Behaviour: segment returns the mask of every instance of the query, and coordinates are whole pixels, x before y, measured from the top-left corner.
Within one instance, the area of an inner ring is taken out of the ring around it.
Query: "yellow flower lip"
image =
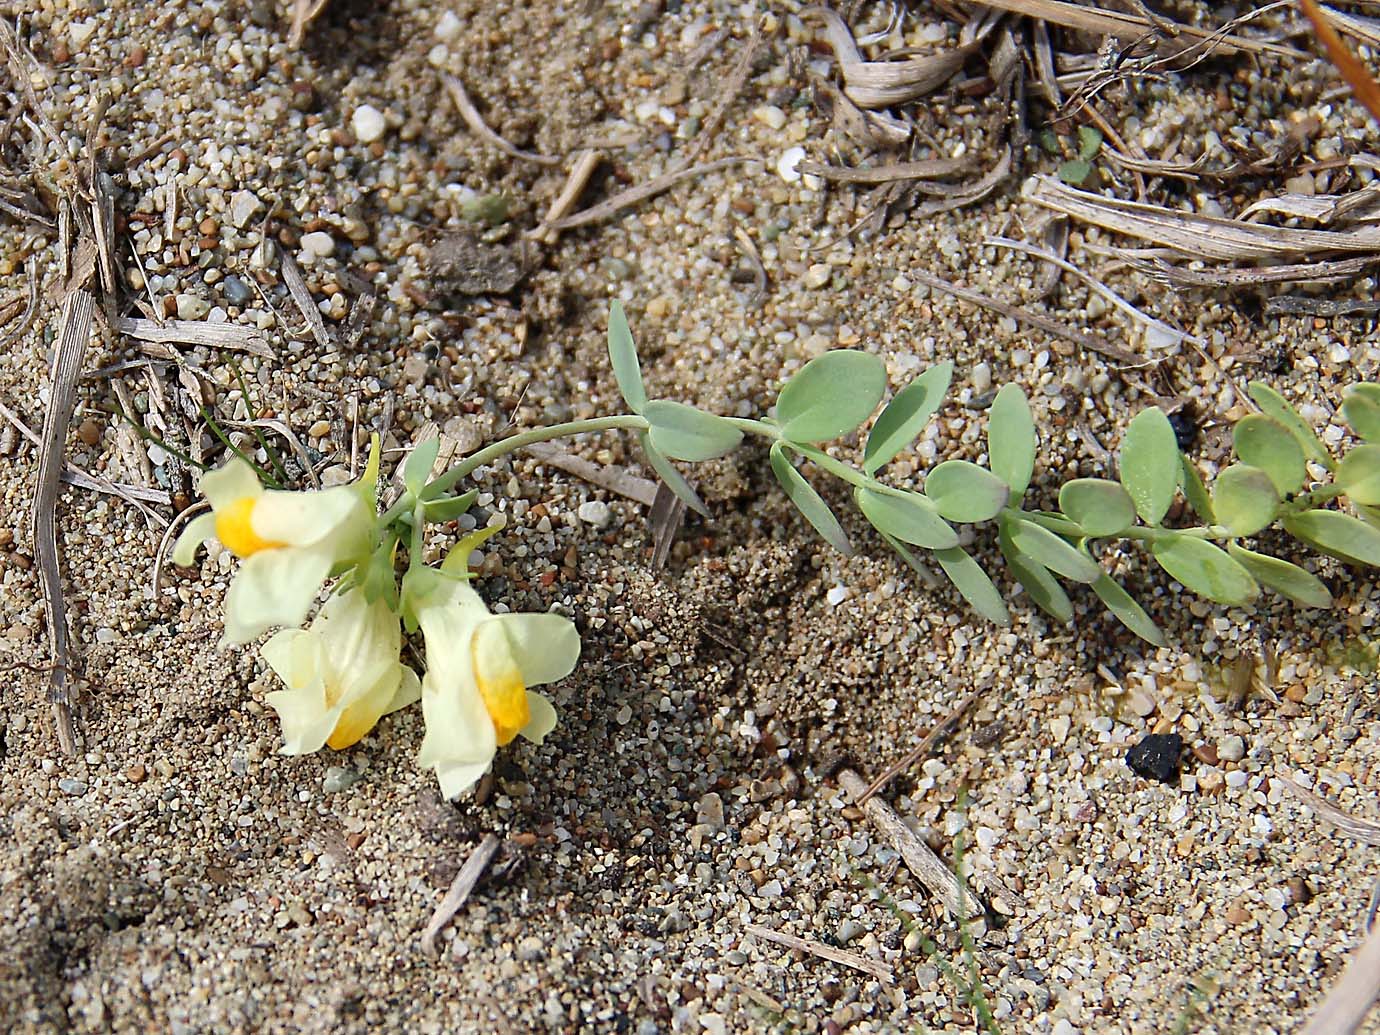
[[[240,558],[246,558],[262,550],[282,547],[287,544],[263,539],[253,530],[252,515],[258,497],[246,495],[215,511],[215,522],[216,536],[226,548]]]
[[[497,745],[508,745],[531,720],[531,713],[521,672],[503,631],[496,623],[482,623],[475,631],[471,646],[476,684],[485,707],[494,725]]]

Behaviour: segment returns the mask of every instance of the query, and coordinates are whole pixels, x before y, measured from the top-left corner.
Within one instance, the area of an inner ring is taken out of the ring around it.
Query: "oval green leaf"
[[[1282,395],[1261,382],[1251,382],[1248,386],[1248,393],[1264,414],[1284,426],[1295,439],[1307,456],[1331,470],[1334,465],[1331,455],[1312,429]]]
[[[845,554],[852,554],[851,545],[839,522],[823,499],[791,462],[782,443],[776,442],[770,450],[770,461],[773,472],[781,486],[792,503],[819,534],[836,549]]]
[[[1122,443],[1119,460],[1120,480],[1132,499],[1137,512],[1147,525],[1158,526],[1172,503],[1181,474],[1177,442],[1172,426],[1164,413],[1155,406],[1141,411],[1131,422]]]
[[[990,469],[1010,487],[1013,499],[1019,499],[1027,489],[1033,475],[1037,443],[1034,421],[1026,398],[1019,386],[1013,383],[1003,386],[996,395],[990,408],[988,431]]]
[[[934,504],[943,518],[956,522],[971,523],[989,520],[1005,507],[1010,497],[1010,490],[1008,484],[986,469],[967,461],[953,460],[941,463],[927,475],[924,487],[925,494]]]
[[[858,487],[854,493],[856,503],[867,519],[875,528],[906,543],[934,550],[951,548],[958,545],[958,534],[941,517],[934,503],[921,494],[912,492],[899,495]]]
[[[1108,609],[1128,630],[1155,646],[1165,646],[1167,641],[1163,633],[1149,615],[1129,594],[1126,590],[1109,575],[1104,573],[1093,585],[1093,590]]]
[[[415,445],[404,464],[403,481],[409,491],[415,496],[420,496],[430,477],[440,448],[440,440],[438,436],[434,436]]]
[[[1326,586],[1315,576],[1301,567],[1286,561],[1248,550],[1230,542],[1227,547],[1228,553],[1248,570],[1259,583],[1306,607],[1329,608],[1332,604],[1332,597]]]
[[[649,423],[648,431],[653,444],[664,456],[685,461],[700,462],[722,456],[736,448],[742,440],[742,433],[727,420],[679,402],[668,400],[655,400],[647,403],[642,412]]]
[[[478,495],[478,489],[472,489],[461,495],[442,497],[424,502],[423,506],[427,519],[435,521],[448,521],[453,520],[466,512],[473,504]]]
[[[705,517],[709,516],[708,509],[688,482],[666,457],[659,452],[652,443],[647,432],[642,430],[639,434],[639,441],[649,462],[663,483],[690,508]]]
[[[1255,599],[1260,589],[1249,571],[1220,548],[1199,538],[1166,532],[1151,543],[1151,553],[1165,571],[1185,587],[1201,596],[1226,605],[1244,605]]]
[[[1180,462],[1182,477],[1181,483],[1185,498],[1196,514],[1206,523],[1211,524],[1217,523],[1211,500],[1200,474],[1193,462],[1185,455],[1180,453]]]
[[[1342,406],[1343,413],[1349,425],[1358,436],[1370,442],[1380,442],[1380,399],[1372,397],[1371,393],[1363,393],[1356,390],[1362,386],[1352,386],[1351,392],[1344,400]]]
[[[911,443],[928,422],[941,403],[951,381],[953,366],[951,362],[945,361],[919,375],[885,407],[870,431],[865,449],[863,468],[869,476],[889,462]]]
[[[640,413],[648,401],[643,381],[637,352],[621,301],[615,300],[611,303],[608,330],[608,350],[616,382],[625,401],[634,413]]]
[[[1073,617],[1073,605],[1064,589],[1046,568],[1020,552],[1011,541],[1007,530],[1003,529],[999,537],[999,548],[1016,578],[1035,604],[1061,624],[1069,624]]]
[[[1380,529],[1346,514],[1329,510],[1312,510],[1282,519],[1283,527],[1292,535],[1325,553],[1352,562],[1380,568]]]
[[[876,356],[856,350],[835,350],[823,354],[810,361],[784,386],[778,397],[775,415],[786,440],[802,443],[812,443],[834,439],[855,429],[873,413],[885,390],[886,376],[884,363]]]
[[[1354,503],[1370,506],[1380,504],[1380,444],[1368,444],[1354,448],[1343,458],[1336,472],[1336,482]]]
[[[1252,536],[1273,522],[1278,512],[1279,496],[1275,484],[1267,473],[1259,468],[1243,464],[1238,464],[1228,468],[1219,475],[1214,484],[1213,495],[1213,506],[1218,522],[1226,528],[1232,536]]]
[[[935,556],[944,572],[960,593],[977,612],[996,624],[1009,625],[1010,617],[1002,597],[990,578],[976,561],[959,546],[935,551]]]
[[[1302,485],[1306,474],[1304,452],[1297,439],[1283,424],[1268,416],[1254,414],[1244,418],[1235,425],[1233,432],[1235,452],[1242,462],[1265,471],[1282,498],[1296,492]]]
[[[1071,480],[1060,488],[1059,501],[1061,511],[1078,525],[1088,537],[1097,538],[1118,535],[1135,524],[1135,507],[1129,495],[1121,485],[1108,480],[1087,478]]]
[[[1056,534],[1030,521],[1017,518],[1010,523],[1009,530],[1011,542],[1017,550],[1035,562],[1068,579],[1083,583],[1094,583],[1103,570],[1091,557]]]

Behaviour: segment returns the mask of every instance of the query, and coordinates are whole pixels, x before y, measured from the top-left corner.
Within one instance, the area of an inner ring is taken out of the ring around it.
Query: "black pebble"
[[[1183,747],[1183,738],[1178,734],[1149,734],[1127,751],[1126,760],[1129,767],[1139,775],[1166,783],[1175,783],[1177,779]]]

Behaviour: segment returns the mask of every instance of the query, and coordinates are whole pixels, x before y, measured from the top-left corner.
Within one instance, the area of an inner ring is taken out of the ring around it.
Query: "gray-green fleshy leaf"
[[[1167,641],[1163,633],[1149,615],[1129,594],[1126,590],[1109,575],[1104,573],[1091,587],[1112,615],[1134,634],[1156,646],[1165,646]]]
[[[660,453],[651,442],[646,430],[639,432],[639,441],[649,462],[663,483],[690,508],[704,516],[709,516],[708,509],[685,478],[674,466],[669,459]]]
[[[461,495],[455,496],[447,496],[436,499],[424,501],[422,505],[425,515],[428,520],[441,522],[454,520],[469,510],[478,495],[478,489],[472,489]]]
[[[1180,453],[1180,462],[1182,477],[1181,483],[1186,501],[1196,514],[1207,524],[1216,524],[1216,519],[1209,494],[1195,464],[1185,455]]]
[[[1177,441],[1172,426],[1164,413],[1155,406],[1141,411],[1132,419],[1122,442],[1119,460],[1120,481],[1129,494],[1139,515],[1147,525],[1159,526],[1172,502],[1179,483],[1181,471]]]
[[[1251,536],[1268,526],[1276,517],[1280,500],[1275,484],[1267,473],[1259,468],[1238,463],[1220,473],[1214,483],[1213,506],[1218,522],[1225,527],[1232,536]]]
[[[1367,444],[1352,449],[1342,460],[1337,469],[1335,480],[1338,485],[1354,503],[1370,506],[1380,505],[1380,444]]]
[[[1329,608],[1332,604],[1332,597],[1326,586],[1314,575],[1293,563],[1245,549],[1234,543],[1228,543],[1227,548],[1229,554],[1244,567],[1262,585],[1304,606],[1322,608]]]
[[[989,410],[988,440],[989,446],[989,466],[1011,489],[1013,499],[1019,499],[1027,489],[1033,475],[1037,443],[1034,421],[1027,399],[1019,386],[1013,383],[1003,386],[997,393]]]
[[[959,545],[935,551],[934,556],[947,576],[961,594],[975,610],[989,620],[1001,625],[1009,625],[1010,618],[1002,597],[990,578],[977,562]]]
[[[635,345],[621,302],[615,300],[611,303],[608,330],[608,349],[615,378],[623,398],[634,413],[640,413],[648,402]]]
[[[1103,133],[1093,126],[1080,126],[1077,131],[1078,145],[1078,157],[1088,162],[1097,155],[1103,143]]]
[[[885,390],[886,376],[885,367],[880,359],[868,353],[855,350],[833,350],[813,359],[791,378],[781,391],[776,404],[776,418],[785,439],[801,443],[814,443],[834,439],[854,430],[873,413]]]
[[[823,499],[791,462],[782,443],[773,443],[770,453],[771,468],[778,481],[792,503],[823,538],[843,554],[851,554],[851,546],[839,522]]]
[[[1134,504],[1125,489],[1118,483],[1102,479],[1085,478],[1069,481],[1060,488],[1059,501],[1061,512],[1075,522],[1089,538],[1099,538],[1117,535],[1134,525],[1136,516]]]
[[[415,496],[420,495],[431,475],[434,464],[439,453],[440,441],[438,436],[433,436],[415,445],[405,461],[403,472],[403,481],[409,491]]]
[[[1296,436],[1274,418],[1258,414],[1252,414],[1237,422],[1233,430],[1234,450],[1242,462],[1265,471],[1271,479],[1281,498],[1297,492],[1302,485],[1306,475],[1304,452]]]
[[[923,372],[889,402],[877,419],[869,434],[865,449],[863,468],[867,474],[872,475],[906,448],[926,425],[941,403],[951,381],[953,367],[952,362],[946,361]]]
[[[1283,518],[1283,528],[1293,536],[1323,552],[1341,559],[1374,567],[1380,567],[1380,529],[1346,514],[1329,510],[1312,510]]]
[[[1174,533],[1164,533],[1151,543],[1151,553],[1165,571],[1184,586],[1199,595],[1226,605],[1244,605],[1255,599],[1260,589],[1247,569],[1218,547],[1200,538]]]
[[[1009,523],[1009,533],[1011,542],[1019,552],[1026,555],[1033,561],[1070,580],[1083,583],[1092,583],[1102,574],[1102,568],[1087,554],[1056,534],[1031,521],[1016,518]]]
[[[642,412],[649,424],[648,432],[654,446],[667,457],[692,462],[706,461],[722,456],[736,448],[742,440],[742,433],[725,419],[679,402],[668,400],[653,400],[646,404]]]
[[[1349,425],[1358,436],[1372,443],[1380,443],[1380,397],[1380,393],[1361,392],[1362,385],[1356,385],[1351,388],[1342,405],[1343,414]],[[1380,385],[1367,385],[1363,387],[1380,388]]]
[[[1014,575],[1035,604],[1061,624],[1069,624],[1073,617],[1073,606],[1065,590],[1045,567],[1022,553],[1012,542],[1004,527],[999,537],[999,547]]]
[[[951,548],[958,545],[957,533],[941,517],[934,503],[919,493],[909,492],[899,495],[860,487],[854,490],[855,502],[869,522],[880,531],[906,543],[934,550]]]
[[[990,520],[1006,506],[1010,496],[1008,484],[988,470],[968,461],[952,460],[939,464],[927,475],[924,488],[925,494],[934,504],[941,516],[948,520],[965,523],[972,523]]]
[[[1294,437],[1307,456],[1331,470],[1335,463],[1325,446],[1312,429],[1285,398],[1269,386],[1259,382],[1251,382],[1248,386],[1248,394],[1265,415],[1282,424]]]

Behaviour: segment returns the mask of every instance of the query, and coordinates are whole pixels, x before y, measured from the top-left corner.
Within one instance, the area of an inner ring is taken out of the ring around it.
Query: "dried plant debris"
[[[503,295],[513,291],[528,272],[519,248],[499,243],[485,243],[476,234],[469,232],[445,233],[429,249],[427,271],[434,285],[446,293],[464,295]]]

